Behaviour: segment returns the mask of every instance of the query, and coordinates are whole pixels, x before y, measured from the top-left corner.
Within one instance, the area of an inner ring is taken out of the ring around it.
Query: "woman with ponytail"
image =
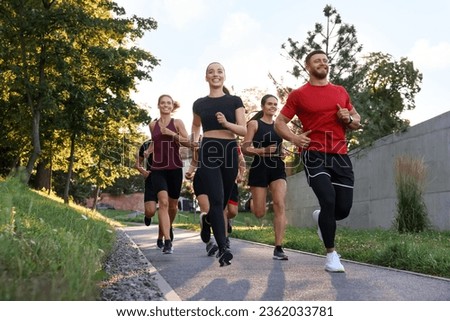
[[[207,66],[205,78],[209,86],[209,95],[196,100],[193,105],[192,142],[198,142],[201,128],[203,131],[203,135],[198,152],[199,152],[198,168],[195,175],[201,185],[205,187],[210,207],[208,213],[202,214],[200,218],[202,241],[206,243],[210,241],[211,227],[219,249],[217,256],[220,266],[230,265],[233,256],[226,243],[226,232],[223,212],[229,200],[238,172],[238,153],[237,136],[245,136],[246,132],[244,106],[240,97],[228,94],[224,88],[225,74],[224,68],[220,63],[214,62]],[[199,143],[193,143],[195,149]]]
[[[249,171],[248,184],[250,188],[253,202],[252,211],[256,217],[260,218],[264,216],[266,212],[266,205],[267,189],[270,189],[272,195],[274,215],[275,246],[273,254],[273,259],[280,260],[288,260],[288,256],[284,252],[282,245],[286,227],[285,200],[287,186],[286,181],[285,165],[282,156],[282,138],[275,132],[274,125],[274,118],[277,111],[278,101],[277,97],[270,95],[265,95],[261,101],[261,110],[252,117],[247,124],[247,133],[242,144],[242,150],[245,156],[253,156],[253,161]]]
[[[169,254],[173,253],[172,240],[173,242],[173,233],[172,224],[178,210],[178,201],[181,189],[183,176],[182,169],[183,165],[180,153],[180,144],[190,146],[188,139],[188,135],[182,120],[172,118],[172,113],[179,108],[179,104],[173,101],[172,97],[168,95],[161,95],[158,100],[158,106],[160,113],[160,118],[154,121],[149,124],[150,131],[153,143],[153,156],[151,168],[152,182],[153,191],[156,193],[159,205],[158,214],[159,223],[164,237],[164,244],[162,250],[163,254]]]

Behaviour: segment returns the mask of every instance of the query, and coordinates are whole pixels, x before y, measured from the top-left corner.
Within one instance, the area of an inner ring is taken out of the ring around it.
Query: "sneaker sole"
[[[325,271],[332,273],[345,273],[345,270],[337,270],[329,269],[325,268]]]
[[[283,257],[275,256],[274,254],[273,259],[276,260],[288,260],[288,256]]]
[[[217,251],[218,250],[218,246],[217,245],[213,245],[208,251],[207,249],[207,255],[210,256],[214,256],[214,255]]]
[[[220,267],[227,266],[231,264],[231,262],[230,262],[233,258],[233,257],[232,253],[228,252],[225,252],[219,259],[219,261]]]
[[[325,271],[333,273],[345,273],[345,270],[343,266],[341,270],[340,268],[338,269],[329,268],[325,266]]]

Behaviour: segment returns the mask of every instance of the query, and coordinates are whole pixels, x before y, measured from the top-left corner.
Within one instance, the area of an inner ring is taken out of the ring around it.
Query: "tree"
[[[314,31],[308,32],[305,42],[301,45],[291,38],[281,47],[287,55],[286,57],[295,63],[290,73],[297,79],[301,79],[303,84],[309,78],[304,63],[305,56],[313,50],[320,49],[326,53],[330,61],[329,79],[332,83],[344,86],[348,91],[352,99],[353,104],[361,115],[363,123],[363,130],[347,133],[351,148],[365,146],[370,144],[377,139],[391,133],[403,130],[408,126],[409,122],[400,118],[402,110],[415,108],[414,99],[416,93],[420,91],[419,85],[423,76],[414,68],[413,63],[404,58],[394,62],[390,55],[381,53],[371,53],[362,57],[363,46],[358,43],[355,26],[344,23],[336,9],[328,5],[324,7],[325,25],[316,22]],[[278,93],[283,100],[291,90],[275,80],[273,76],[269,74],[277,88]]]
[[[29,127],[31,134],[29,138],[33,147],[27,166],[25,180],[28,181],[34,164],[41,152],[41,146],[39,128],[41,120],[41,114],[44,108],[53,104],[47,85],[45,67],[48,62],[48,49],[47,36],[52,19],[48,19],[48,13],[55,1],[42,0],[39,5],[36,1],[17,0],[10,2],[0,2],[0,19],[2,23],[0,34],[3,39],[1,50],[3,58],[1,62],[4,70],[8,70],[8,85],[2,88],[12,90],[12,95],[22,107],[16,108],[9,106],[14,112],[19,112],[23,122],[29,117]]]
[[[350,141],[351,147],[363,146],[367,146],[377,139],[395,132],[405,131],[409,126],[409,121],[401,118],[401,113],[405,110],[411,110],[415,108],[415,104],[414,97],[420,90],[419,84],[422,79],[422,75],[418,70],[414,68],[413,63],[402,57],[399,61],[394,61],[391,55],[377,52],[364,57],[365,64],[361,68],[360,73],[365,74],[359,85],[359,92],[354,93],[356,98],[355,103],[356,106],[362,106],[357,108],[362,117],[363,130],[354,132]]]
[[[307,38],[303,45],[299,46],[299,43],[291,38],[288,39],[288,44],[283,44],[282,47],[288,54],[288,58],[292,59],[295,63],[290,73],[296,78],[305,81],[309,79],[303,60],[311,50],[321,49],[326,52],[329,59],[330,70],[329,73],[331,82],[338,83],[345,80],[350,81],[352,75],[356,74],[358,69],[358,61],[357,56],[363,49],[362,45],[358,44],[355,27],[352,25],[344,24],[336,9],[327,4],[323,10],[326,21],[325,27],[319,23],[315,23],[315,30],[307,32]]]
[[[135,89],[137,80],[151,80],[150,73],[159,62],[153,55],[134,46],[134,41],[143,36],[145,31],[156,29],[157,23],[151,18],[123,18],[125,11],[112,1],[102,0],[70,0],[66,1],[34,0],[0,1],[0,70],[3,76],[0,82],[0,107],[7,112],[0,117],[0,133],[9,133],[6,140],[0,142],[0,151],[5,151],[10,160],[1,166],[13,168],[22,164],[22,160],[28,158],[26,182],[28,181],[37,161],[44,165],[37,168],[64,169],[67,173],[65,199],[68,199],[68,188],[72,171],[78,171],[77,176],[87,180],[85,168],[93,165],[85,162],[93,156],[86,153],[98,151],[97,147],[105,143],[100,140],[107,140],[108,149],[99,149],[110,159],[118,159],[109,155],[123,149],[124,144],[123,135],[117,130],[117,126],[127,128],[130,134],[127,140],[133,146],[142,140],[137,129],[139,125],[149,120],[149,116],[130,99],[130,90]],[[100,166],[98,170],[108,172],[111,179],[119,173]],[[119,166],[125,162],[119,158]],[[91,175],[102,175],[91,171]]]

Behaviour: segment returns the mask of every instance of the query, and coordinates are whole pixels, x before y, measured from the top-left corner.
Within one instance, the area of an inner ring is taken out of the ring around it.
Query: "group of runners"
[[[157,245],[165,255],[173,253],[173,233],[172,224],[176,216],[183,178],[183,166],[180,154],[180,145],[192,149],[192,160],[184,178],[193,181],[193,188],[200,207],[200,237],[205,244],[207,255],[217,257],[220,266],[230,265],[233,258],[229,236],[232,229],[231,220],[236,216],[238,207],[238,184],[243,182],[246,168],[244,155],[254,157],[249,167],[248,178],[252,201],[251,211],[257,218],[266,215],[266,202],[268,190],[272,195],[274,219],[273,224],[275,241],[273,260],[289,260],[283,249],[283,241],[287,222],[285,212],[285,201],[287,186],[282,141],[287,140],[297,146],[300,152],[308,182],[317,197],[320,207],[311,214],[318,226],[318,233],[326,250],[325,270],[332,272],[345,272],[335,248],[336,221],[348,217],[352,205],[354,176],[351,162],[347,154],[346,131],[360,128],[361,120],[344,88],[329,82],[327,78],[329,69],[327,55],[320,49],[307,54],[305,65],[310,77],[308,82],[290,93],[278,116],[278,97],[268,94],[261,98],[261,109],[248,122],[245,117],[245,107],[240,97],[230,94],[224,85],[226,77],[224,68],[218,61],[207,65],[205,79],[209,86],[209,94],[196,100],[193,105],[193,118],[190,137],[182,120],[172,118],[172,114],[180,106],[168,95],[161,95],[158,100],[159,118],[150,123],[151,140],[140,146],[135,168],[145,177],[145,224],[150,226],[153,215],[158,212],[159,229]],[[302,123],[301,133],[293,132],[288,125],[296,115]],[[156,212],[156,201],[159,208]]]

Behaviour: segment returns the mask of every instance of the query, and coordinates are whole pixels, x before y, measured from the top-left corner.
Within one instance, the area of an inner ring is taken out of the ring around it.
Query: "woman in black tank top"
[[[274,131],[274,117],[277,111],[278,99],[272,95],[265,95],[261,101],[262,110],[257,113],[247,124],[247,132],[242,145],[243,154],[254,157],[249,173],[248,184],[250,187],[253,202],[252,211],[256,217],[260,218],[264,216],[266,212],[266,205],[267,189],[270,189],[272,195],[274,215],[275,249],[274,247],[273,259],[282,260],[287,260],[288,256],[284,252],[282,246],[286,226],[285,203],[285,199],[287,186],[286,181],[285,166],[282,156],[282,138]]]

